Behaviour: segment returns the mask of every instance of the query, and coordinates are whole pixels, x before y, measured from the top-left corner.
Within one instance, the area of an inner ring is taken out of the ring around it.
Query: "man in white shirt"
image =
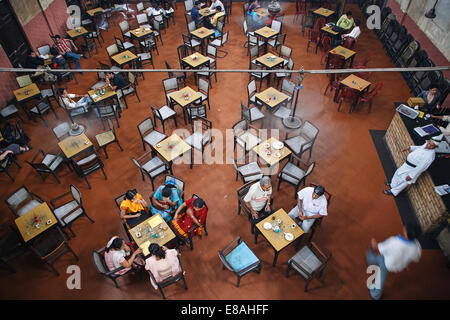
[[[315,220],[315,219],[320,218],[327,215],[327,200],[324,194],[325,190],[323,186],[319,185],[315,187],[308,187],[304,188],[298,192],[298,204],[287,214],[295,221],[296,217],[301,220],[297,223],[305,233],[309,231]]]
[[[383,242],[377,243],[375,239],[371,238],[371,246],[366,253],[366,257],[368,265],[374,265],[378,266],[374,287],[369,289],[370,294],[373,299],[378,300],[381,298],[383,287],[389,272],[393,272],[397,273],[403,271],[412,262],[418,262],[421,256],[421,247],[417,238],[420,234],[419,228],[415,225],[406,225],[403,229],[403,235],[392,236]]]
[[[62,88],[59,89],[60,99],[60,105],[65,106],[67,110],[72,109],[79,109],[80,113],[88,112],[88,108],[93,102],[89,95],[79,95],[68,93],[66,89]],[[76,102],[72,99],[79,98],[77,97],[82,98]]]
[[[265,176],[258,182],[252,185],[249,190],[244,199],[246,205],[249,209],[252,215],[251,223],[252,227],[251,229],[253,234],[254,225],[272,213],[271,202],[271,198],[272,190],[270,177]]]
[[[404,164],[397,169],[394,174],[390,183],[386,181],[385,184],[391,187],[387,190],[383,190],[383,194],[396,196],[410,184],[415,183],[422,172],[426,171],[435,159],[435,149],[440,143],[432,139],[420,146],[412,146],[402,150],[404,152],[410,149],[412,152],[407,157]]]
[[[220,11],[223,12],[225,12],[225,9],[223,3],[219,0],[212,0],[212,3],[209,9],[210,11],[215,10],[216,7],[220,7]]]
[[[346,34],[342,34],[342,38],[344,41],[346,37],[350,37],[355,39],[356,40],[359,36],[361,34],[360,25],[360,21],[359,19],[355,19],[354,26],[351,32]]]

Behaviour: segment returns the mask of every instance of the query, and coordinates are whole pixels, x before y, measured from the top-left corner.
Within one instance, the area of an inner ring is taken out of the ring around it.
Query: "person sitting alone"
[[[129,228],[132,228],[142,222],[149,218],[150,216],[146,208],[147,207],[147,203],[139,193],[134,189],[132,190],[128,190],[125,194],[125,199],[121,202],[120,207],[120,217],[125,220]]]
[[[439,105],[440,93],[438,88],[434,86],[431,86],[429,90],[423,90],[417,97],[421,98],[423,99],[425,103],[422,107],[422,109],[426,112],[430,113],[434,113],[438,112],[440,107]]]
[[[180,192],[177,187],[175,181],[172,179],[168,179],[165,184],[158,187],[154,193],[151,199],[150,210],[151,214],[154,215],[159,213],[163,219],[167,222],[172,220],[174,212],[178,209],[183,202],[180,196]]]
[[[196,231],[198,235],[202,235],[203,224],[205,223],[208,212],[206,205],[203,199],[199,198],[192,198],[182,203],[180,207],[176,211],[173,219],[170,223],[172,229],[176,234],[178,238],[185,241],[188,240],[188,231],[197,224],[198,227]],[[185,208],[186,210],[185,214],[180,215]]]
[[[21,146],[17,144],[13,143],[5,147],[0,149],[0,161],[2,161],[6,158],[8,154],[19,155],[17,154],[23,153],[30,150],[30,147],[26,146]]]
[[[272,213],[271,202],[271,198],[272,190],[271,181],[270,177],[265,176],[261,178],[259,182],[254,183],[250,188],[243,200],[250,211],[252,216],[251,220],[252,230],[253,230],[255,224],[262,220],[268,216]]]
[[[88,94],[83,95],[79,95],[71,93],[68,93],[66,89],[62,88],[59,88],[60,101],[59,103],[64,106],[70,111],[70,109],[78,109],[72,111],[79,114],[88,112],[90,106],[92,105],[93,101]],[[77,101],[74,101],[75,98],[82,98]]]
[[[132,242],[127,243],[122,239],[117,236],[113,236],[109,241],[105,248],[104,259],[109,271],[113,271],[121,267],[125,268],[118,271],[114,274],[120,275],[124,274],[128,272],[134,268],[139,269],[144,265],[144,259],[140,256],[142,252],[142,248],[135,248]]]
[[[106,84],[103,88],[109,87],[111,90],[116,91],[117,89],[121,89],[127,85],[127,83],[123,78],[122,76],[118,74],[114,74],[113,72],[108,72],[107,71],[105,80]]]
[[[150,257],[145,260],[145,269],[152,274],[155,281],[150,277],[151,283],[154,289],[158,289],[157,283],[161,282],[165,279],[169,277],[175,276],[182,272],[181,266],[178,258],[179,252],[175,249],[169,249],[164,246],[160,246],[156,243],[149,244],[149,249]]]

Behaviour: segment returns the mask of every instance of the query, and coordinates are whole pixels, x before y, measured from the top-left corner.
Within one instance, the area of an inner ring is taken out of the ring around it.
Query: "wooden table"
[[[264,66],[268,69],[273,69],[283,64],[283,59],[273,53],[269,52],[255,59],[257,63],[258,63]],[[273,58],[273,62],[272,60],[271,58]]]
[[[255,99],[265,105],[270,111],[275,110],[276,110],[276,107],[285,102],[288,98],[289,97],[285,94],[272,87],[270,87],[265,90],[255,95]]]
[[[264,237],[274,250],[274,255],[273,266],[275,266],[277,261],[278,255],[282,250],[291,244],[297,239],[304,233],[302,229],[288,215],[283,209],[280,209],[256,224],[255,235],[255,244],[257,244],[257,239],[259,232]],[[281,230],[277,233],[271,229],[267,231],[264,227],[264,223],[267,222],[271,223],[273,225],[277,219],[281,220],[279,226]],[[293,240],[289,241],[285,239],[285,233],[289,233],[293,234]],[[292,228],[293,224],[296,227]]]
[[[143,251],[143,254],[146,258],[149,254],[149,244],[156,243],[161,246],[165,245],[176,237],[174,233],[164,220],[159,213],[147,219],[136,226],[130,229],[129,232],[135,242]],[[151,233],[150,228],[152,228],[154,232],[159,237],[152,237]],[[140,232],[140,238],[135,234],[139,235]]]
[[[277,150],[272,147],[274,142],[279,141],[273,137],[271,138],[263,142],[256,146],[252,149],[258,156],[269,168],[270,174],[271,174],[272,168],[279,163],[284,159],[290,156],[291,152],[289,148],[285,146],[281,150]],[[280,155],[278,158],[276,155],[278,152]],[[270,151],[270,154],[267,152]],[[269,145],[269,147],[266,146]]]
[[[67,31],[67,35],[68,34],[70,38],[75,39],[88,33],[88,32],[85,28],[81,26],[81,27],[73,29]]]
[[[258,29],[253,33],[260,37],[264,40],[264,54],[267,53],[267,44],[269,40],[275,37],[279,34],[279,32],[269,27],[265,26],[265,27]]]
[[[155,144],[154,149],[166,160],[171,163],[179,157],[180,157],[191,149],[191,146],[184,141],[176,134],[172,134],[172,135],[161,141],[156,145]]]
[[[70,159],[80,154],[86,150],[90,148],[94,148],[92,143],[84,133],[81,134],[76,136],[70,136],[59,142],[58,145],[68,159]]]
[[[185,124],[187,124],[186,117],[186,108],[191,104],[195,102],[201,102],[202,97],[199,93],[188,86],[187,86],[174,93],[170,96],[170,101],[179,105],[183,108],[183,113]],[[188,99],[184,99],[186,94],[189,94]]]
[[[190,67],[196,69],[197,69],[203,66],[204,65],[209,65],[209,58],[206,57],[201,54],[202,53],[195,52],[195,53],[183,58],[182,61]],[[193,58],[196,57],[196,59]]]
[[[26,107],[26,102],[32,99],[40,96],[40,91],[38,87],[35,83],[31,83],[31,84],[13,91],[13,92],[15,96],[16,100],[19,104],[29,119],[33,119]]]
[[[327,20],[330,16],[334,14],[334,11],[330,10],[326,8],[320,8],[312,12],[315,14],[315,15],[323,17]]]
[[[139,40],[146,37],[147,36],[153,33],[153,31],[151,28],[147,27],[141,27],[130,31],[131,35],[135,38]]]
[[[200,16],[201,14],[201,18],[206,18],[212,16],[216,13],[216,10],[214,10],[210,11],[209,8],[205,8],[200,10],[199,11]]]
[[[342,46],[338,46],[328,52],[330,53],[337,54],[343,56],[345,60],[344,65],[349,59],[350,61],[350,66],[349,64],[350,69],[352,67],[354,58],[356,54],[356,52],[346,48]],[[328,66],[328,58],[327,56],[326,69]]]
[[[95,14],[95,13],[99,12],[103,12],[104,10],[102,8],[98,7],[99,8],[95,8],[87,11],[87,12],[92,18]]]
[[[128,50],[127,50],[125,51],[124,51],[111,57],[119,66],[121,66],[125,64],[130,63],[136,59],[138,57]]]
[[[204,53],[206,48],[205,43],[206,39],[214,35],[216,33],[212,30],[208,29],[204,27],[201,27],[191,32],[191,35],[200,40],[201,52]]]
[[[116,91],[113,90],[108,87],[103,90],[105,90],[104,94],[99,95],[98,90],[92,90],[88,91],[89,96],[90,96],[94,103],[96,103],[112,97],[116,95]]]
[[[325,26],[320,29],[323,32],[328,33],[330,36],[334,36],[339,35],[339,32],[334,31],[330,28],[331,27]]]
[[[21,235],[25,242],[27,242],[33,239],[40,234],[57,224],[58,222],[56,218],[46,202],[44,202],[38,206],[14,220],[16,224]],[[37,215],[38,222],[35,221]]]
[[[344,85],[355,90],[356,94],[356,97],[349,111],[350,114],[353,110],[359,97],[364,91],[368,90],[371,84],[371,83],[361,78],[360,78],[353,74],[351,74],[340,82],[341,86]]]

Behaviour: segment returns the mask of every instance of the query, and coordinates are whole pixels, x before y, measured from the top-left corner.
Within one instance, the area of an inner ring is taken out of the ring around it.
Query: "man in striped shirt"
[[[76,46],[72,40],[68,39],[61,39],[60,35],[55,35],[55,37],[54,37],[57,50],[62,55],[67,59],[70,58],[74,59],[75,63],[77,69],[81,69],[79,62],[80,57],[87,59],[83,54],[77,54],[73,52],[72,51],[71,46],[75,51],[79,51],[78,50]]]

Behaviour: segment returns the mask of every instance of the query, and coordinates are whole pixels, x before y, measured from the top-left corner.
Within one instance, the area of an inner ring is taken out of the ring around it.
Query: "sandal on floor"
[[[386,190],[383,190],[383,193],[386,195],[393,195],[390,189]]]

